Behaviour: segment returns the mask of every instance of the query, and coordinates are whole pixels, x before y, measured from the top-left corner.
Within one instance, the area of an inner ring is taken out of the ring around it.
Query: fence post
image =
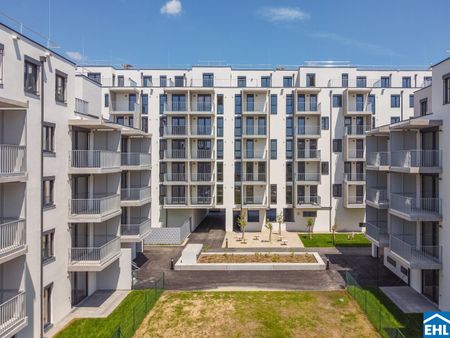
[[[133,308],[133,331],[137,330],[136,329],[135,314],[135,308]]]

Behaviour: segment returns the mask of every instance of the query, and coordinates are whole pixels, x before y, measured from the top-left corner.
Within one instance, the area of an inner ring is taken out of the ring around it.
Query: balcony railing
[[[412,217],[442,217],[442,202],[440,198],[422,198],[416,197],[406,196],[395,194],[390,194],[390,208],[397,211],[408,215]]]
[[[250,113],[248,114],[257,113],[267,113],[267,108],[268,108],[267,104],[263,103],[258,103],[256,102],[252,104],[244,101],[242,106],[242,110],[243,114]]]
[[[320,159],[321,157],[321,151],[319,150],[310,149],[308,150],[303,150],[299,149],[297,152],[299,160],[300,159]]]
[[[366,200],[381,206],[388,206],[389,203],[388,198],[387,190],[386,189],[372,188],[368,187],[366,190]]]
[[[320,182],[321,176],[321,174],[319,173],[297,173],[297,181],[303,182],[306,181]]]
[[[140,104],[136,103],[129,105],[127,105],[122,107],[116,106],[118,105],[114,102],[113,101],[110,105],[110,113],[137,113],[141,112],[141,108]]]
[[[366,161],[366,165],[369,166],[388,166],[390,162],[390,153],[388,152],[371,152],[367,154]]]
[[[184,173],[167,173],[165,174],[164,175],[164,181],[169,182],[183,182],[187,180],[186,178],[186,174]]]
[[[211,136],[213,133],[214,127],[210,125],[206,126],[202,125],[192,125],[191,130],[191,135],[202,136],[202,135],[207,136]]]
[[[395,253],[401,257],[410,264],[412,268],[427,268],[431,265],[433,266],[442,264],[442,246],[417,246],[410,243],[415,243],[415,236],[395,235],[391,235],[389,238],[389,243],[391,251]],[[405,241],[409,238],[409,242]]]
[[[392,167],[398,167],[409,168],[413,167],[434,168],[442,168],[442,152],[439,150],[405,150],[403,151],[392,151],[390,155]]]
[[[265,128],[258,128],[254,127],[256,128],[244,128],[243,131],[243,135],[248,136],[266,136],[267,134],[267,129]]]
[[[345,180],[348,181],[365,181],[366,176],[365,173],[345,173],[344,176]]]
[[[372,104],[361,104],[353,102],[354,103],[349,103],[347,107],[347,112],[352,113],[372,113],[373,109],[373,108]]]
[[[151,155],[146,153],[131,152],[129,153],[122,153],[121,156],[121,165],[124,166],[146,166],[151,164]]]
[[[183,197],[165,197],[164,200],[164,204],[167,205],[186,205],[187,203],[187,199],[184,195]]]
[[[81,199],[70,199],[70,213],[73,215],[100,215],[106,213],[108,213],[120,208],[120,195],[114,194],[115,195],[104,196],[104,197]]]
[[[110,151],[102,150],[71,150],[69,158],[71,167],[80,169],[85,168],[113,168],[120,167],[121,163],[121,156],[119,152]]]
[[[196,205],[207,205],[212,204],[212,200],[213,200],[211,196],[192,196],[191,199],[191,204]]]
[[[3,256],[15,251],[19,250],[25,247],[26,243],[26,224],[24,219],[19,219],[15,220],[0,220],[0,258]]]
[[[384,246],[388,244],[389,240],[389,238],[387,228],[387,224],[386,222],[378,221],[368,221],[366,224],[366,235],[368,236],[379,243],[380,245]]]
[[[139,236],[144,234],[151,230],[151,224],[150,219],[146,218],[145,219],[135,218],[131,218],[129,224],[121,224],[121,235],[124,236]]]
[[[24,175],[26,171],[26,146],[16,145],[12,145],[0,144],[0,177],[5,176],[20,175]]]
[[[191,173],[191,180],[197,182],[208,182],[212,180],[212,174],[210,173]]]
[[[351,195],[347,196],[347,204],[356,205],[360,205],[364,203],[364,196],[362,195]]]
[[[372,128],[371,127],[370,125],[346,125],[345,128],[345,135],[353,135],[351,136],[360,135],[365,135],[366,131],[368,131]]]
[[[69,264],[72,265],[82,266],[97,265],[101,265],[105,263],[112,257],[120,252],[120,237],[112,236],[107,236],[101,239],[101,245],[89,247],[75,247],[69,248]],[[102,242],[107,242],[103,245]]]
[[[173,150],[168,150],[164,151],[164,158],[167,159],[186,159],[186,150],[184,149],[171,149]]]
[[[187,113],[187,106],[186,102],[174,102],[172,103],[168,103],[164,104],[163,108],[164,112],[174,112]]]
[[[147,187],[135,187],[125,188],[121,189],[121,200],[124,201],[139,201],[147,199],[149,199],[151,195],[151,191],[150,187],[146,186]]]
[[[321,197],[319,196],[298,196],[297,201],[298,204],[301,205],[307,204],[308,205],[321,205]]]
[[[321,133],[321,126],[315,125],[316,126],[310,125],[306,125],[308,126],[302,126],[297,129],[297,135],[301,136],[316,135],[320,135]]]
[[[188,126],[186,125],[169,125],[164,128],[164,135],[177,136],[186,136],[188,132]]]
[[[17,325],[21,323],[25,322],[26,316],[26,295],[25,291],[16,291],[13,296],[8,299],[0,304],[0,335],[12,329]],[[8,291],[4,293],[9,293]]]
[[[266,174],[264,173],[244,173],[243,176],[243,181],[252,182],[265,182],[266,180]]]
[[[364,149],[359,149],[351,148],[347,150],[347,157],[350,159],[364,159]]]
[[[214,104],[211,102],[193,102],[192,104],[191,102],[191,107],[190,111],[192,112],[196,112],[201,113],[201,112],[210,113],[214,111]]]
[[[212,150],[197,149],[193,149],[191,153],[191,158],[194,159],[211,159],[212,157]]]
[[[247,150],[245,151],[244,152],[244,158],[249,159],[265,159],[265,151],[255,151]]]
[[[300,102],[300,100],[297,104],[297,112],[300,113],[311,113],[320,112],[321,110],[321,103],[313,102],[305,101],[307,102]]]
[[[245,196],[244,199],[244,204],[247,205],[260,205],[265,204],[265,196],[261,195],[260,196],[256,195],[252,196]]]
[[[75,98],[75,112],[78,113],[87,115],[89,112],[89,102],[78,98]]]

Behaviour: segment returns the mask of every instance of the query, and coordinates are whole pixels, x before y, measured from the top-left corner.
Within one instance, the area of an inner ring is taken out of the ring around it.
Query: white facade
[[[450,232],[444,221],[448,215],[450,197],[448,190],[448,178],[446,172],[450,165],[450,155],[445,146],[450,138],[447,126],[450,109],[450,60],[448,59],[432,66],[432,79],[427,86],[415,92],[414,103],[415,109],[414,118],[378,128],[369,132],[367,150],[367,180],[368,190],[372,189],[371,196],[367,195],[366,219],[368,224],[366,234],[373,243],[372,247],[374,255],[383,254],[385,265],[417,291],[436,304],[442,311],[450,310],[450,293],[446,287],[450,282],[448,278],[449,263],[447,259],[450,253],[447,242]]]

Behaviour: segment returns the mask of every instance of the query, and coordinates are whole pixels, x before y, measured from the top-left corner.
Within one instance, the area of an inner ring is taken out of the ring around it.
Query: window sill
[[[68,102],[64,101],[55,100],[55,103],[58,105],[62,106],[67,107],[67,103]]]
[[[47,265],[56,261],[56,257],[54,256],[50,257],[45,259],[43,259],[42,263],[43,265]]]
[[[56,157],[56,153],[53,151],[49,151],[43,150],[43,153],[44,157]]]
[[[24,92],[26,96],[37,99],[40,99],[40,96],[38,92],[32,92],[25,90]]]
[[[47,211],[49,210],[56,209],[56,205],[54,204],[50,205],[48,205],[43,207],[43,211]]]

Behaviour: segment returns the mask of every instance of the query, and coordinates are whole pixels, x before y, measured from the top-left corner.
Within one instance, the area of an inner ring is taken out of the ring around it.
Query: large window
[[[235,114],[242,114],[242,96],[240,95],[235,95]]]
[[[289,88],[293,87],[293,77],[285,77],[287,76],[283,77],[283,87],[285,88]]]
[[[333,152],[342,152],[342,139],[333,139]]]
[[[248,210],[248,219],[247,217],[248,222],[259,222],[259,210]]]
[[[163,114],[165,112],[167,104],[167,95],[165,94],[160,94],[160,114]]]
[[[152,84],[152,76],[143,76],[142,80],[143,84],[143,87],[150,87]]]
[[[333,197],[342,197],[342,185],[340,184],[333,184]]]
[[[236,117],[235,120],[235,137],[239,137],[242,136],[242,121],[241,117]]]
[[[286,188],[286,204],[292,204],[293,196],[293,191],[292,186],[287,185]],[[286,218],[285,219],[286,221]]]
[[[109,94],[105,93],[104,96],[104,107],[109,107]]]
[[[323,161],[325,162],[321,162],[321,171],[322,175],[329,175],[329,162],[327,161]]]
[[[286,117],[286,136],[288,137],[292,137],[293,135],[293,121],[292,117],[288,117],[287,119]]]
[[[271,111],[270,109],[271,114],[277,114],[277,95],[275,94],[271,94],[270,100],[271,106]]]
[[[427,115],[428,111],[428,108],[427,99],[422,99],[420,102],[420,115],[423,116]]]
[[[294,104],[293,95],[291,94],[287,94],[286,97],[286,113],[287,115],[291,115],[293,114],[293,110]]]
[[[275,184],[271,184],[270,187],[270,193],[271,199],[270,203],[272,204],[276,204],[277,202],[277,185]]]
[[[223,137],[224,130],[222,129],[224,128],[223,119],[222,117],[218,117],[217,120],[217,136],[219,137]]]
[[[270,152],[271,150],[270,157],[272,160],[276,160],[277,158],[277,139],[271,139],[270,142],[270,147],[271,145]]]
[[[411,88],[411,77],[402,77],[402,87],[405,88]]]
[[[223,159],[223,140],[217,140],[217,159]]]
[[[389,88],[390,86],[390,77],[381,77],[381,81],[380,86],[382,88]]]
[[[292,159],[293,155],[293,141],[291,139],[287,139],[289,140],[286,140],[286,158],[288,159]]]
[[[55,231],[51,230],[44,233],[42,237],[42,259],[44,262],[49,260],[53,258],[54,256],[54,235]]]
[[[240,159],[242,156],[242,145],[241,140],[237,139],[235,141],[234,154],[235,152],[235,159]]]
[[[67,75],[57,71],[55,77],[55,99],[57,102],[64,103],[66,102],[66,93],[67,79]]]
[[[223,94],[218,94],[217,97],[217,114],[222,115],[224,112],[224,98]]]
[[[217,181],[219,182],[223,182],[223,162],[217,162]]]
[[[141,98],[142,102],[142,106],[141,111],[143,115],[147,115],[148,113],[148,94],[142,94]]]
[[[88,78],[100,84],[101,84],[101,73],[91,72],[90,71],[87,75]]]
[[[216,202],[218,205],[222,205],[223,203],[223,185],[221,184],[219,185],[218,183],[217,188],[217,198]]]
[[[412,94],[410,95],[409,96],[409,107],[412,108],[414,107],[414,95]]]
[[[347,86],[348,88],[348,79],[349,81],[348,75],[347,73],[343,73],[342,75],[341,73],[341,83],[342,87],[346,88]]]
[[[214,74],[210,73],[204,73],[203,76],[203,87],[213,87],[214,85]]]
[[[185,80],[184,76],[175,76],[175,87],[184,87],[184,82],[185,84],[184,78]]]
[[[30,93],[36,95],[38,94],[38,82],[39,68],[39,64],[36,62],[28,60],[25,60],[24,82],[24,86],[25,92]]]
[[[329,130],[329,117],[322,117],[321,120],[321,126],[322,130]]]
[[[306,87],[315,87],[316,85],[316,78],[315,74],[311,73],[307,73],[309,74],[306,74]]]
[[[43,180],[43,186],[42,190],[43,198],[43,206],[44,208],[48,208],[54,206],[54,184],[55,178],[53,177],[45,177]]]
[[[450,102],[450,75],[447,75],[443,80],[443,87],[444,91],[443,96],[443,104],[449,104]]]
[[[340,94],[334,94],[333,97],[333,106],[334,108],[338,108],[342,107],[342,95]]]
[[[160,78],[160,87],[166,87],[167,85],[167,76],[163,75],[161,75]]]
[[[367,78],[362,76],[358,77],[357,76],[356,83],[356,87],[360,88],[364,88],[367,87]]]
[[[266,88],[271,87],[271,77],[269,76],[262,76],[261,79],[261,87],[262,87]]]
[[[399,108],[400,106],[400,95],[391,95],[391,108]]]
[[[237,86],[241,88],[246,87],[246,77],[244,76],[239,76],[237,80]]]
[[[44,122],[43,125],[43,143],[42,148],[43,146],[43,151],[47,153],[54,153],[55,149],[54,150],[55,141],[54,143],[55,131],[55,124],[51,123],[48,123]]]

